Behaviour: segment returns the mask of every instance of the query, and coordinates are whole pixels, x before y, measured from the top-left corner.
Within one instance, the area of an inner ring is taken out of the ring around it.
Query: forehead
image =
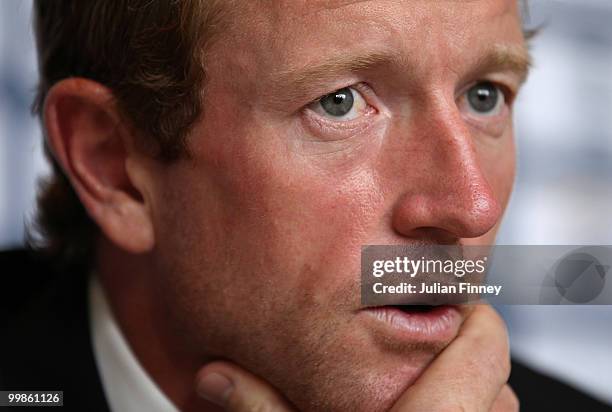
[[[244,70],[242,75],[264,79],[276,73],[285,73],[304,68],[321,60],[341,54],[363,54],[375,52],[396,55],[397,61],[417,72],[431,72],[432,67],[447,69],[460,66],[470,59],[477,60],[479,53],[483,53],[493,45],[524,45],[517,0],[330,0],[255,0],[247,2],[239,2],[236,12],[217,49],[225,58],[231,50],[230,59]]]
[[[436,31],[445,31],[449,33],[464,33],[506,20],[516,29],[520,24],[517,0],[256,0],[238,3],[233,35],[240,35],[253,41],[264,40],[269,43],[283,43],[305,38],[313,40],[320,39],[323,34],[337,34],[337,37],[322,39],[330,42],[348,42],[378,33],[389,36],[406,37],[432,34]],[[499,27],[495,32],[504,31],[504,27]]]

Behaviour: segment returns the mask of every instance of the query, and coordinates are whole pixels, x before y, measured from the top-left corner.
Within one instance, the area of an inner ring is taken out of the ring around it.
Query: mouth
[[[383,333],[398,340],[413,342],[448,342],[456,336],[463,320],[462,312],[458,306],[446,305],[435,306],[429,305],[388,305],[390,306],[370,307],[363,308],[360,312],[378,333]]]
[[[437,306],[431,305],[392,305],[389,307],[394,307],[406,313],[427,313],[432,311],[437,308]]]

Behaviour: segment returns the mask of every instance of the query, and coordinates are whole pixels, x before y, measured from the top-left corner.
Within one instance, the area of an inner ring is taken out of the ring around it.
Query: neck
[[[96,270],[114,316],[122,333],[135,356],[144,369],[166,396],[183,412],[219,411],[216,407],[200,399],[194,391],[194,379],[199,368],[203,366],[201,357],[186,347],[185,342],[172,326],[172,322],[163,306],[164,299],[160,298],[155,288],[155,278],[157,274],[151,264],[151,256],[127,254],[105,240],[101,240],[98,245]]]

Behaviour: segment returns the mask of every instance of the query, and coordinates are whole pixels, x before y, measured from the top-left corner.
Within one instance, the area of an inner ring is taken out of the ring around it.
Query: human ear
[[[56,160],[70,181],[87,212],[106,237],[123,250],[133,253],[143,253],[152,249],[155,243],[153,226],[147,194],[147,179],[141,179],[137,182],[131,177],[134,173],[137,154],[134,132],[122,119],[111,90],[94,81],[81,78],[70,78],[59,81],[49,90],[44,103],[44,122],[47,142]]]

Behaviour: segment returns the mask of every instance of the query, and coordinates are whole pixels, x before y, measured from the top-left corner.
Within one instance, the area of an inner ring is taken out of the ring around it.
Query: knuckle
[[[520,402],[518,398],[512,389],[508,386],[509,391],[508,402],[508,411],[510,411],[515,412],[520,410]]]
[[[262,397],[252,398],[246,399],[238,397],[229,397],[227,405],[227,410],[233,412],[280,412],[281,410],[273,405],[266,397]]]
[[[468,412],[469,410],[468,408],[462,405],[456,404],[458,405],[453,405],[444,407],[439,410],[438,412]]]
[[[509,385],[505,385],[500,394],[496,400],[491,410],[493,412],[514,412],[519,411],[520,403],[517,397],[512,389]]]
[[[505,383],[510,376],[511,366],[510,352],[508,342],[506,336],[500,336],[493,339],[489,336],[482,334],[474,338],[474,348],[479,354],[474,363],[475,370],[482,372],[487,376],[494,378],[501,383]]]
[[[259,404],[253,405],[253,406],[250,410],[249,408],[249,412],[274,412],[273,408],[266,404],[260,403]]]
[[[508,353],[503,353],[491,352],[483,356],[482,360],[487,373],[486,374],[492,378],[497,382],[501,384],[507,382],[510,375],[511,366],[510,361],[510,357]]]

